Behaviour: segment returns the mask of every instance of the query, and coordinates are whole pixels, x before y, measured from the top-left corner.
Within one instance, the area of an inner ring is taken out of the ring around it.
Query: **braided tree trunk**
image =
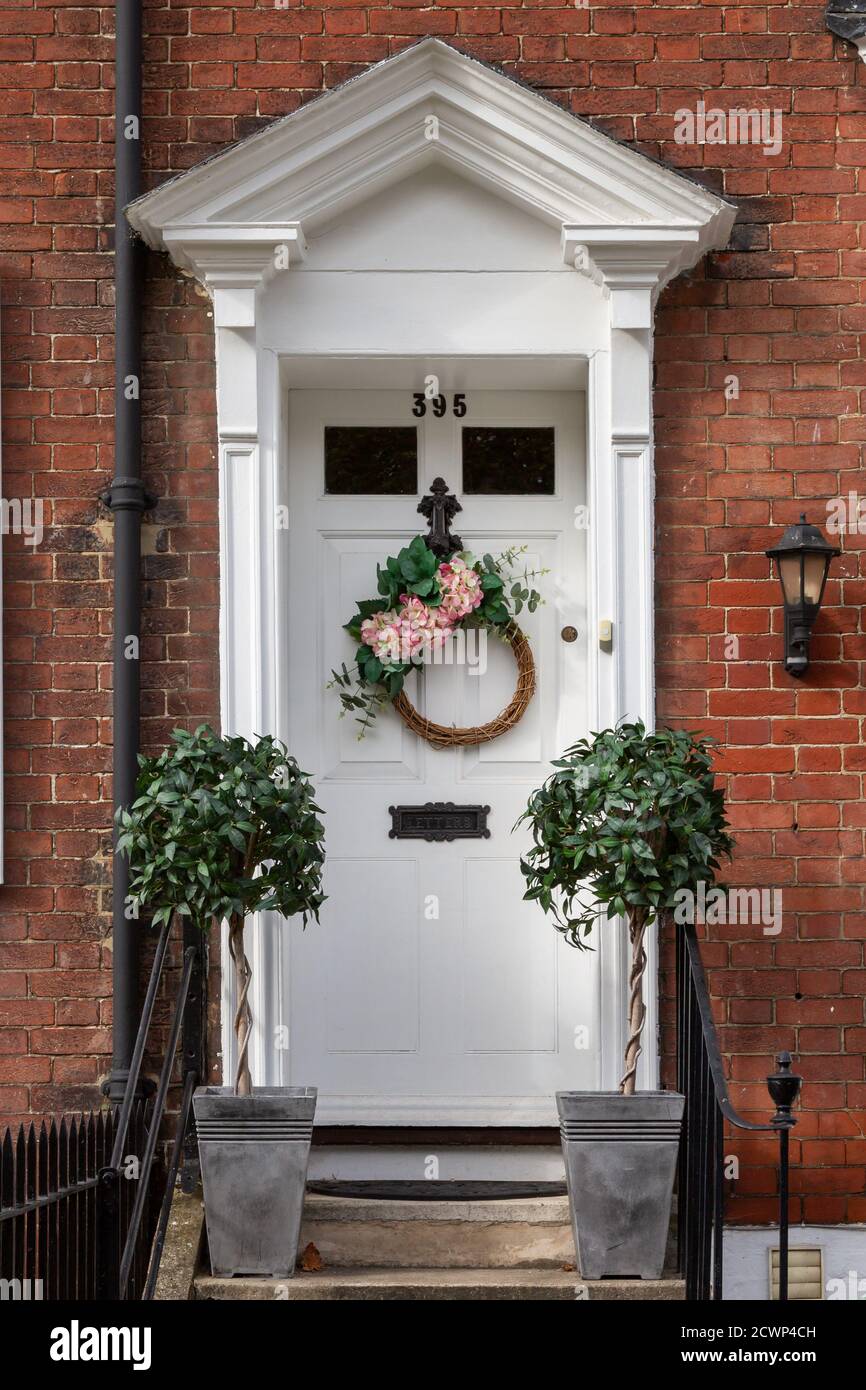
[[[625,1051],[625,1071],[619,1086],[619,1093],[632,1096],[635,1092],[637,1060],[642,1050],[640,1040],[646,1014],[646,1010],[643,998],[643,978],[647,963],[644,941],[648,923],[648,911],[637,909],[629,916],[629,932],[632,954],[629,982],[629,1000],[628,1039]]]
[[[248,1051],[252,1025],[251,1011],[248,1002],[248,996],[251,978],[251,969],[244,950],[244,917],[234,913],[229,919],[229,950],[235,969],[237,1005],[234,1017],[234,1026],[238,1049],[238,1056],[235,1079],[235,1094],[239,1096],[250,1096],[253,1092],[248,1060]]]

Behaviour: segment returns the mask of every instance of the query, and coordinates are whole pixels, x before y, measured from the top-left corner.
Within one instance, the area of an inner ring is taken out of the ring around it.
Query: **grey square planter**
[[[255,1088],[252,1097],[236,1097],[230,1088],[204,1087],[195,1091],[193,1103],[201,1163],[206,1221],[212,1273],[217,1276],[249,1274],[291,1277],[295,1268],[317,1094],[316,1088]]]
[[[657,1279],[662,1275],[670,1220],[671,1203],[685,1099],[680,1093],[664,1091],[623,1096],[616,1092],[561,1092],[556,1095],[578,1268],[584,1279],[599,1279],[607,1276]]]

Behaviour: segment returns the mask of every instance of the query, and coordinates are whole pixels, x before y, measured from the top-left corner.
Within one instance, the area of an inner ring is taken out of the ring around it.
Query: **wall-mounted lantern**
[[[766,552],[768,557],[776,560],[783,594],[784,612],[785,667],[793,676],[803,676],[809,664],[809,645],[811,630],[820,609],[831,559],[842,551],[831,546],[818,528],[807,523],[805,514],[801,514],[800,522],[787,527],[779,544]]]

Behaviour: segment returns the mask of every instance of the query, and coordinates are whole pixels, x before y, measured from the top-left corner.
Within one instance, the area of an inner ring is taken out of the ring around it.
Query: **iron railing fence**
[[[4,1300],[88,1301],[97,1298],[98,1272],[99,1176],[118,1137],[118,1109],[77,1114],[7,1130],[0,1145],[0,1298]],[[123,1163],[127,1176],[114,1215],[116,1242],[127,1244],[136,1196],[142,1195],[136,1238],[129,1242],[129,1297],[139,1298],[144,1287],[150,1247],[155,1225],[154,1212],[160,1198],[161,1173],[153,1168],[147,1182],[139,1185],[134,1179],[141,1166],[148,1125],[148,1104],[139,1100],[131,1109],[125,1137]]]
[[[698,941],[693,924],[676,925],[677,1086],[686,1099],[678,1172],[677,1226],[679,1267],[685,1278],[687,1300],[721,1300],[723,1296],[724,1261],[723,1240],[725,1163],[724,1144],[725,1121],[738,1130],[777,1134],[779,1147],[778,1173],[780,1272],[779,1299],[788,1301],[788,1276],[790,1131],[797,1121],[791,1112],[801,1085],[801,1078],[791,1072],[791,1055],[783,1051],[777,1058],[777,1071],[767,1077],[768,1092],[777,1109],[768,1123],[751,1122],[740,1116],[730,1101]]]
[[[20,1127],[15,1137],[9,1130],[0,1146],[0,1281],[0,1298],[88,1301],[150,1300],[154,1295],[176,1181],[186,1149],[190,1169],[189,1137],[193,1090],[203,1070],[205,947],[201,935],[185,923],[183,959],[159,1081],[152,1098],[141,1099],[141,1070],[174,923],[164,925],[157,944],[123,1100],[118,1107]],[[160,1138],[176,1057],[181,1043],[181,1100],[166,1174],[162,1170]]]

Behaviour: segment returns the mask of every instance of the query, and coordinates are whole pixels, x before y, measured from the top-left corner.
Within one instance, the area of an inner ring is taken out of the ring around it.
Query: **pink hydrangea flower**
[[[376,657],[385,664],[399,661],[401,640],[399,615],[393,610],[379,612],[364,620],[361,625],[362,642],[371,647]]]
[[[452,635],[454,627],[454,618],[446,612],[441,605],[431,608],[431,615],[435,628],[445,636]]]
[[[423,656],[430,650],[441,646],[452,631],[451,623],[447,621],[443,622],[437,608],[430,608],[420,597],[404,594],[400,596],[402,606],[399,613],[401,640],[403,651],[402,660],[407,661]]]
[[[441,606],[443,614],[452,624],[460,621],[472,612],[482,603],[484,595],[481,586],[481,578],[472,567],[460,558],[455,558],[448,562],[443,562],[438,568],[438,576],[442,592],[442,602]]]
[[[361,639],[384,664],[407,663],[424,658],[430,651],[440,649],[453,634],[455,624],[478,604],[483,596],[479,587],[477,599],[466,593],[466,581],[457,577],[450,582],[463,587],[446,589],[441,606],[429,607],[418,595],[400,594],[400,609],[377,612],[361,622]],[[445,604],[445,596],[450,598],[449,606]]]

